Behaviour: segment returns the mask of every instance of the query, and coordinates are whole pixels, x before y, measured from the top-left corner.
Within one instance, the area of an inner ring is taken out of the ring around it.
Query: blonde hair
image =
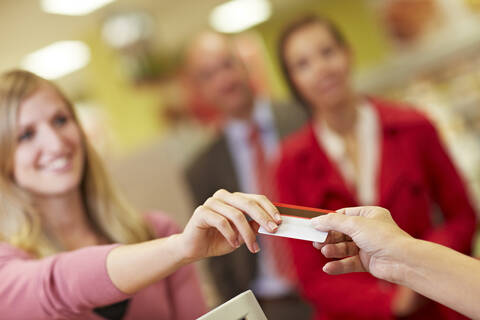
[[[103,166],[99,157],[89,142],[76,116],[72,105],[59,89],[51,82],[39,77],[32,73],[21,70],[14,70],[4,74],[0,78],[0,240],[5,241],[38,257],[42,257],[59,251],[51,241],[49,241],[39,214],[32,202],[32,198],[29,193],[16,185],[12,176],[13,168],[13,159],[16,148],[16,123],[19,108],[22,102],[42,87],[48,86],[52,88],[66,104],[79,128],[83,139],[85,151],[85,165],[80,187],[82,197],[86,210],[88,218],[95,231],[112,242],[129,244],[153,239],[153,233],[142,216],[130,208],[113,186]]]

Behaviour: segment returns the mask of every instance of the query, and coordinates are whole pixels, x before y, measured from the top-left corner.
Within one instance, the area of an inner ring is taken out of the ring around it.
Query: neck
[[[94,231],[88,220],[84,204],[79,189],[67,194],[48,197],[35,197],[35,203],[43,219],[45,227],[52,236],[67,249],[73,249],[81,246],[82,239],[90,239],[94,236]]]
[[[356,106],[358,102],[358,97],[352,96],[341,102],[337,105],[327,108],[317,108],[317,109],[313,116],[314,123],[325,123],[332,130],[341,136],[345,136],[349,135],[354,132],[355,126],[357,119],[357,110]]]

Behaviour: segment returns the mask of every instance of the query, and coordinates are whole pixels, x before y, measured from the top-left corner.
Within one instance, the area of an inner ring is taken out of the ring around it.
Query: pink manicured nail
[[[258,253],[260,250],[259,244],[256,242],[255,241],[253,245],[254,253]]]

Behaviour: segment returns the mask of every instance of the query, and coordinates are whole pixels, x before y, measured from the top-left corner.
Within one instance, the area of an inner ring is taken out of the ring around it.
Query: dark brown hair
[[[280,34],[278,44],[278,55],[281,68],[282,71],[288,86],[291,93],[294,97],[306,110],[308,114],[311,114],[311,110],[308,106],[308,102],[304,98],[296,87],[290,74],[286,60],[285,53],[286,45],[291,36],[296,32],[308,26],[315,24],[319,24],[325,27],[340,47],[348,48],[349,46],[339,28],[330,20],[324,17],[313,15],[305,15],[290,22],[283,30]]]

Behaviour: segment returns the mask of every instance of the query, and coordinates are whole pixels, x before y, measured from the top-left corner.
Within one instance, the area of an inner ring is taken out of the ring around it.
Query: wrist
[[[409,280],[411,277],[412,272],[415,272],[415,266],[414,264],[417,259],[422,259],[417,254],[419,246],[421,246],[422,241],[414,238],[409,237],[404,239],[398,243],[396,248],[397,252],[393,254],[397,261],[395,268],[392,273],[392,279],[388,279],[390,281],[403,286],[409,286]]]
[[[186,265],[194,262],[197,260],[189,250],[183,235],[183,233],[171,235],[168,239],[172,254],[177,262],[181,265]]]

